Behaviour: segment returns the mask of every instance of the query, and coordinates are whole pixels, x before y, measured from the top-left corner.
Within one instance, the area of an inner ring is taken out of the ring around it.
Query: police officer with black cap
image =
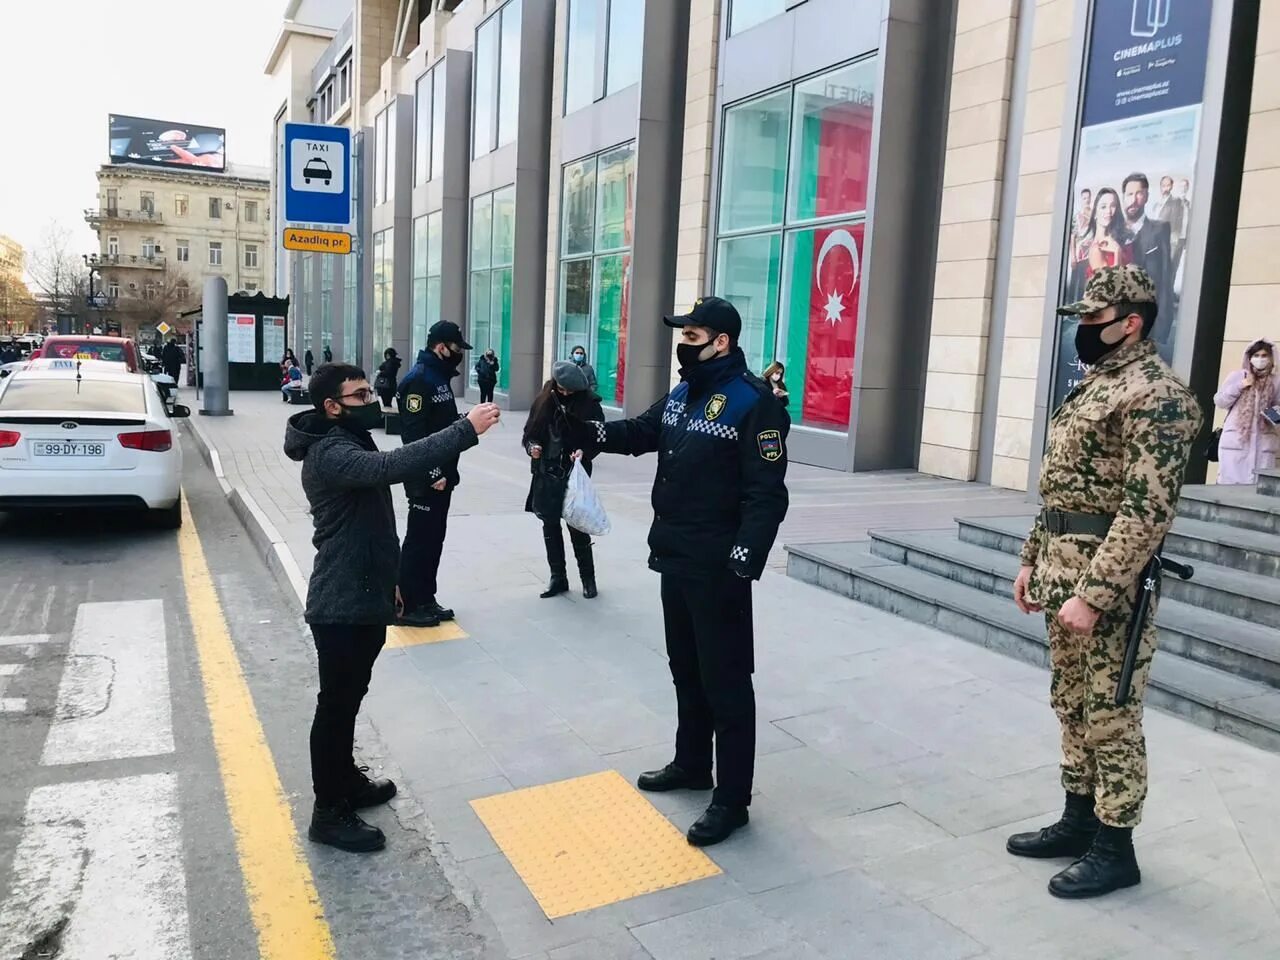
[[[460,481],[456,457],[416,481],[407,481],[404,486],[409,502],[407,529],[401,552],[399,587],[404,608],[399,622],[407,626],[429,627],[454,618],[454,613],[437,602],[437,579],[452,493]],[[400,382],[396,398],[401,420],[402,441],[407,444],[440,431],[460,419],[452,385],[466,350],[471,349],[457,324],[440,320],[429,329],[426,348],[420,351],[415,364]]]
[[[639,455],[657,451],[658,463],[652,498],[655,515],[649,536],[650,568],[660,573],[667,650],[677,697],[678,719],[674,759],[667,767],[640,775],[637,786],[649,791],[712,789],[713,738],[716,774],[711,805],[687,832],[691,845],[717,844],[747,823],[753,776],[756,731],[751,583],[760,577],[788,506],[786,439],[791,421],[764,381],[750,373],[738,341],[742,322],[736,309],[725,300],[710,297],[698,300],[688,315],[664,318],[665,324],[682,330],[677,348],[681,382],[640,417],[628,420],[580,425],[579,445],[593,452]]]

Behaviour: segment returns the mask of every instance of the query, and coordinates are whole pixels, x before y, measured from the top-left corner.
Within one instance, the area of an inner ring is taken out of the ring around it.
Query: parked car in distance
[[[130,373],[140,372],[139,353],[136,343],[132,339],[120,337],[63,335],[47,337],[40,348],[32,353],[32,357],[99,360],[124,364]]]

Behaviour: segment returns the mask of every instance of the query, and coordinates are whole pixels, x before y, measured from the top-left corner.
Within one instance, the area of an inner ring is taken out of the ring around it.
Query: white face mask
[[[1250,363],[1253,369],[1258,372],[1262,372],[1268,369],[1272,362],[1266,357],[1255,356],[1250,359]]]
[[[771,376],[771,380],[776,383],[782,380],[782,373],[775,373]]]

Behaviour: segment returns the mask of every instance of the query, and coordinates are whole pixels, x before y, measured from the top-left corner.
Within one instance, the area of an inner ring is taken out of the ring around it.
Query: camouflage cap
[[[1127,265],[1103,267],[1095,272],[1087,282],[1083,296],[1079,301],[1059,307],[1057,313],[1061,315],[1085,315],[1095,313],[1116,303],[1156,303],[1156,295],[1154,283],[1144,269],[1135,265]]]

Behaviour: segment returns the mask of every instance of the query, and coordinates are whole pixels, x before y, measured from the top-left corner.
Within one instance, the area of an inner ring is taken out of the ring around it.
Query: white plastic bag
[[[610,521],[589,477],[582,465],[581,461],[575,461],[568,480],[562,510],[562,517],[569,526],[589,535],[597,536],[607,534],[611,529]]]

